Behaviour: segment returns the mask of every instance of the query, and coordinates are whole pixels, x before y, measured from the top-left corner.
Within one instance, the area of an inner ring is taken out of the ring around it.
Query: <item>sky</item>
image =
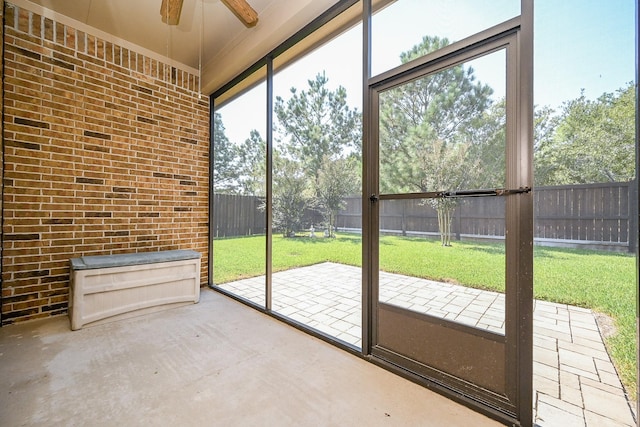
[[[586,97],[593,100],[605,92],[612,92],[634,80],[635,67],[634,0],[535,0],[534,14],[534,103],[539,106],[549,106],[558,109],[564,101],[577,98],[583,89]],[[374,16],[372,23],[372,72],[374,76],[400,64],[400,53],[419,43],[424,35],[435,35],[456,41],[516,16],[520,13],[520,2],[516,0],[442,0],[435,2],[420,0],[398,0]],[[362,90],[361,75],[362,29],[358,25],[275,75],[274,80],[274,95],[288,99],[292,85],[302,91],[308,87],[307,82],[324,69],[329,80],[328,87],[334,89],[339,85],[346,87],[350,106],[361,111]],[[265,134],[265,86],[261,85],[220,109],[228,138],[235,143],[241,143],[254,128]],[[501,61],[484,60],[484,65],[474,64],[477,79],[494,87],[496,97],[502,96],[501,87],[505,74],[501,69]]]

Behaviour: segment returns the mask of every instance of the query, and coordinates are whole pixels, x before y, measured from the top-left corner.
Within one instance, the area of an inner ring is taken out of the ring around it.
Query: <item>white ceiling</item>
[[[179,26],[168,26],[162,23],[160,12],[161,0],[7,0],[20,6],[32,8],[34,4],[123,40],[151,51],[197,70],[202,63],[202,93],[209,94],[220,87],[281,43],[334,4],[338,0],[247,0],[260,16],[256,27],[248,28],[219,0],[184,0]]]

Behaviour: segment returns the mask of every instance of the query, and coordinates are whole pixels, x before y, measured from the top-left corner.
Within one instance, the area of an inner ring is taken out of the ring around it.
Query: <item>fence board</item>
[[[630,220],[634,216],[630,211],[630,192],[633,188],[633,183],[624,182],[565,186],[540,187],[534,188],[534,237],[562,241],[610,243],[628,245]],[[263,203],[259,197],[214,194],[214,236],[221,237],[264,234],[266,225],[265,213],[257,208]],[[457,236],[466,235],[485,237],[503,237],[505,232],[505,209],[504,198],[483,197],[462,199],[455,212],[451,231]],[[438,233],[437,212],[421,200],[386,200],[380,202],[380,229],[400,234],[421,233]],[[339,229],[361,229],[362,198],[349,196],[345,201],[345,207],[338,215],[335,223]],[[316,229],[320,228],[321,216],[318,212],[308,211],[305,215],[305,228],[314,225]]]
[[[248,196],[221,194],[213,194],[213,228],[212,233],[214,237],[229,237],[262,234],[266,233],[266,220],[265,211],[258,209],[262,203],[262,199],[254,196]]]

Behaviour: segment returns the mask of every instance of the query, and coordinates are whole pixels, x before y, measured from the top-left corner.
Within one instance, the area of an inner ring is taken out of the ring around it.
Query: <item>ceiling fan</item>
[[[247,27],[251,27],[255,26],[258,20],[258,13],[250,6],[246,0],[221,0]],[[162,22],[171,25],[178,25],[183,2],[183,0],[162,0],[162,3],[160,13],[162,17]]]

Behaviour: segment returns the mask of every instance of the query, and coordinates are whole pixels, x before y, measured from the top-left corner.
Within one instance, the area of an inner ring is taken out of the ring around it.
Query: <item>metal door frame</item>
[[[506,201],[507,214],[505,251],[509,254],[506,271],[506,328],[503,342],[499,344],[504,347],[504,371],[504,393],[484,391],[464,381],[452,380],[419,363],[413,363],[407,358],[377,346],[380,315],[378,310],[379,222],[379,204],[374,201],[363,200],[367,212],[366,273],[366,308],[363,312],[368,330],[363,339],[363,352],[375,362],[475,408],[497,419],[518,425],[532,425],[532,356],[533,340],[532,313],[533,309],[532,272],[533,248],[533,200],[531,192],[509,195]],[[367,87],[365,107],[369,112],[365,135],[369,143],[365,149],[366,176],[364,197],[378,194],[379,176],[378,128],[379,122],[378,96],[379,92],[448,67],[503,48],[507,49],[507,116],[506,189],[532,188],[532,137],[533,133],[532,72],[532,29],[522,16],[505,22],[371,79]],[[486,334],[479,332],[467,337],[480,337],[473,346],[488,338]],[[523,12],[523,16],[532,16],[532,8]]]

